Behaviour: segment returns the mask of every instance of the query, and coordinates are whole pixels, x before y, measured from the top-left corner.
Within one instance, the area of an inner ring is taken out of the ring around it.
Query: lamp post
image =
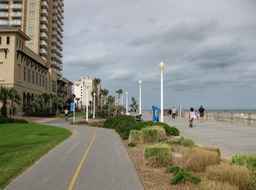
[[[94,91],[93,96],[93,119],[95,119],[95,97],[96,93]]]
[[[86,120],[88,123],[88,102],[89,96],[88,98],[89,94],[88,90],[89,92],[88,87],[89,89],[89,84],[86,84]]]
[[[126,115],[130,115],[128,113],[128,92],[126,92]]]
[[[160,112],[161,115],[160,122],[164,122],[163,115],[163,77],[164,63],[161,61],[159,65],[160,69],[161,79],[161,94],[160,98],[161,106],[161,114]]]
[[[141,90],[142,80],[139,80],[138,84],[139,82],[139,114],[141,114]]]

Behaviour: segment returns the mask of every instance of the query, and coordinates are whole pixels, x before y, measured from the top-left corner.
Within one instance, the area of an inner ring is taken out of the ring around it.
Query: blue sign
[[[153,116],[152,120],[155,121],[157,121],[158,123],[159,119],[159,108],[156,106],[152,106],[152,110]]]
[[[74,112],[75,106],[75,105],[74,102],[70,103],[70,112]]]

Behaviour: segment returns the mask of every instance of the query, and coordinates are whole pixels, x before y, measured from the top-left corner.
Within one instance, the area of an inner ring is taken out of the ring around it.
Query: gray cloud
[[[142,107],[150,109],[153,104],[160,105],[160,71],[158,65],[161,61],[165,61],[164,78],[164,100],[166,108],[181,104],[185,107],[204,105],[209,108],[256,108],[254,98],[256,91],[255,79],[256,63],[256,36],[255,32],[256,28],[256,2],[252,0],[243,1],[239,0],[216,1],[206,0],[193,1],[163,0],[156,1],[150,0],[139,0],[121,1],[115,0],[103,1],[76,0],[76,1],[65,1],[64,57],[64,75],[71,80],[77,80],[83,75],[88,75],[92,78],[101,78],[103,88],[109,89],[112,95],[116,95],[115,90],[121,88],[125,91],[129,91],[129,95],[138,99],[138,80],[142,80],[143,93]]]

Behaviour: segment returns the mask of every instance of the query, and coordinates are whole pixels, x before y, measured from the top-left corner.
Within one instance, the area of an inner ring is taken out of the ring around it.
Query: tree
[[[94,78],[92,82],[93,84],[93,92],[95,92],[96,96],[95,94],[95,99],[96,111],[98,107],[99,109],[100,105],[99,99],[100,97],[100,91],[99,90],[101,89],[99,89],[101,81],[101,79],[99,78]]]
[[[111,109],[114,108],[115,99],[116,98],[112,96],[108,96],[107,100],[108,108],[108,115],[111,115],[114,110],[115,109]]]
[[[130,105],[130,107],[131,107],[133,112],[136,112],[137,108],[138,110],[137,100],[133,97],[131,98],[132,102]]]
[[[9,88],[1,86],[0,91],[0,100],[2,103],[3,104],[1,108],[1,112],[2,116],[7,117],[8,111],[8,107],[9,109],[9,113],[10,117],[14,114],[16,109],[16,105],[20,104],[20,102],[21,98],[16,89],[12,88],[14,87]]]
[[[105,105],[106,101],[106,97],[108,96],[109,91],[106,89],[102,89],[101,91],[102,99],[103,97],[102,102],[102,106]]]
[[[123,90],[122,89],[118,89],[116,92],[118,95],[117,105],[120,105],[120,102],[121,96],[123,92]]]

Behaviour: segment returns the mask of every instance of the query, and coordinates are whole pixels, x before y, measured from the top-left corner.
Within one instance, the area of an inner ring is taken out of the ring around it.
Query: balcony
[[[16,26],[21,26],[21,20],[12,20],[11,23],[11,25]]]
[[[43,8],[49,9],[48,3],[46,1],[42,1],[41,6]]]
[[[24,0],[13,0],[13,2],[22,2]],[[9,0],[7,0],[7,1],[8,1]]]
[[[40,48],[40,55],[47,55],[47,51],[43,48]]]
[[[48,38],[48,35],[47,37],[46,33],[42,32],[40,35],[40,39],[45,40],[45,42]]]
[[[40,30],[43,32],[48,32],[48,29],[46,25],[42,24],[40,26]]]
[[[8,18],[8,12],[0,12],[0,18]]]
[[[47,44],[45,41],[41,40],[40,43],[40,47],[47,48],[48,45]]]
[[[48,19],[47,18],[43,16],[42,18],[41,16],[41,24],[48,24]]]
[[[21,4],[12,4],[11,7],[13,9],[18,10],[16,9],[21,10],[22,7]]]
[[[0,25],[8,25],[10,23],[6,20],[0,19]]]
[[[0,4],[0,10],[8,10],[9,7],[8,4]]]
[[[41,14],[42,16],[46,16],[47,18],[48,14],[48,11],[46,9],[42,9]]]
[[[8,2],[8,0],[1,0],[1,2]]]
[[[21,18],[21,14],[22,16],[21,12],[12,12],[11,15],[13,18]]]

